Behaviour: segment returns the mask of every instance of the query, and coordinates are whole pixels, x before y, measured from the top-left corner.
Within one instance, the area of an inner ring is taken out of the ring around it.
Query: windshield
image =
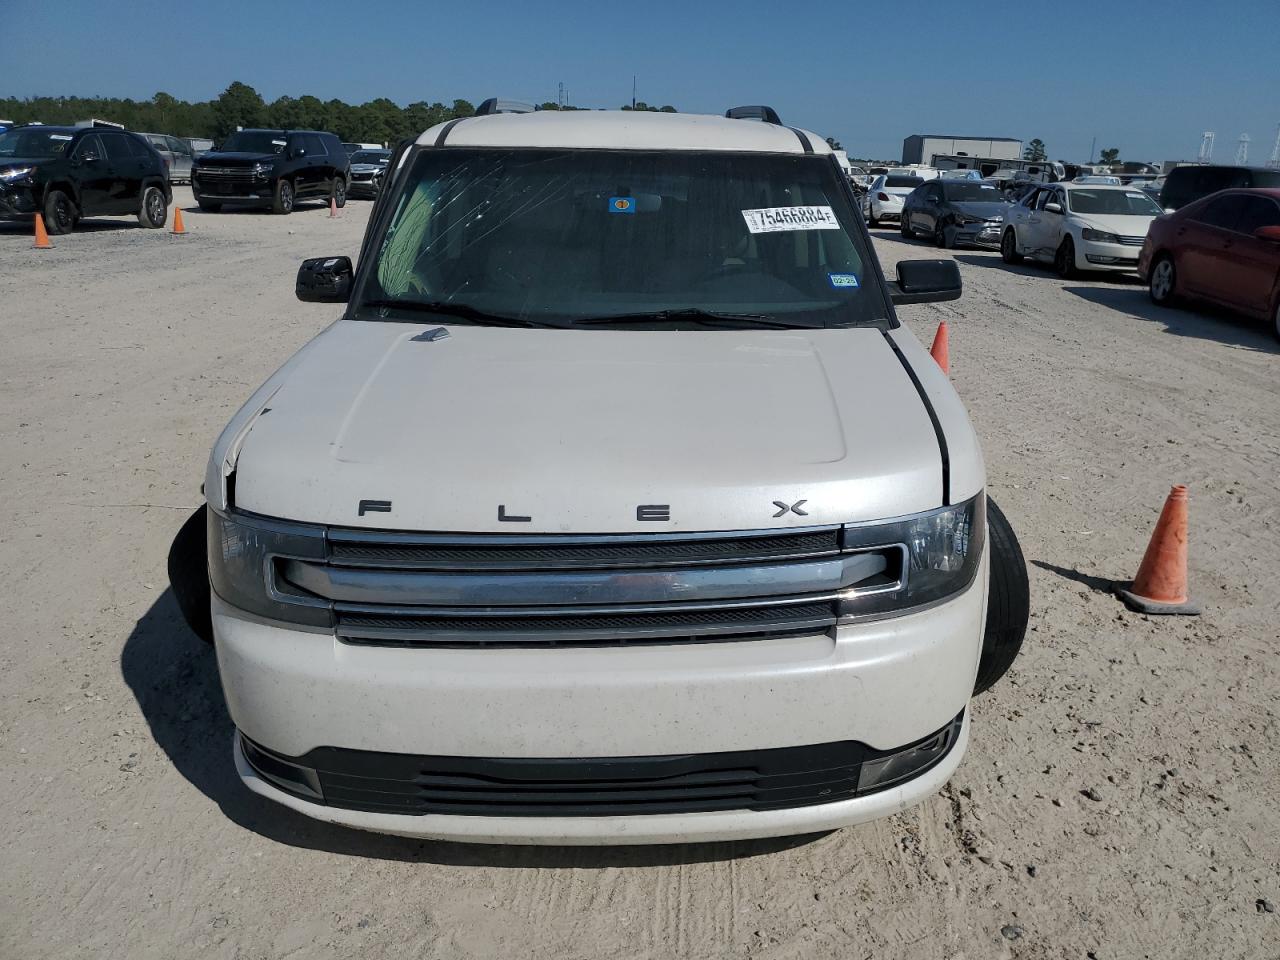
[[[1070,210],[1075,213],[1084,214],[1111,215],[1157,216],[1164,211],[1145,193],[1140,190],[1077,190],[1066,191]]]
[[[286,139],[283,131],[250,131],[233,132],[222,144],[221,150],[225,152],[237,152],[262,154],[281,153],[285,147]]]
[[[944,182],[943,187],[945,196],[948,201],[961,202],[1004,202],[1004,198],[1000,191],[993,185],[969,181],[959,181],[957,182]]]
[[[350,163],[364,163],[371,164],[388,162],[390,155],[390,151],[365,150],[361,150],[350,155]]]
[[[72,138],[72,134],[61,130],[36,129],[14,129],[0,135],[0,159],[9,158],[55,158],[63,155]]]
[[[870,322],[887,316],[887,307],[860,236],[847,190],[823,157],[665,152],[451,148],[419,151],[378,248],[377,268],[366,279],[354,314],[370,320],[432,304],[450,308],[460,322],[480,322],[484,317],[467,317],[460,308],[504,319],[563,326],[605,318],[683,312],[683,317],[661,319],[704,327],[733,324],[725,317],[810,326],[838,326]]]
[[[884,187],[907,188],[914,188],[922,184],[925,181],[921,178],[909,176],[888,176],[885,180]]]

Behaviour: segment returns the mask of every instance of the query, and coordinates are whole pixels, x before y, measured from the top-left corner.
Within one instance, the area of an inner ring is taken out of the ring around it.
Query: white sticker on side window
[[[750,209],[741,211],[750,233],[754,234],[785,231],[832,229],[840,229],[839,222],[830,206],[793,206],[785,207]]]

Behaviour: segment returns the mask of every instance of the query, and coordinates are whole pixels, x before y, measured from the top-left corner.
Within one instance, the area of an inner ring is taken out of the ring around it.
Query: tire
[[[171,589],[185,621],[198,638],[209,644],[213,643],[211,612],[211,592],[208,577],[206,505],[202,505],[184,523],[173,540],[168,556],[168,573]]]
[[[1279,298],[1273,310],[1272,319],[1272,331],[1276,339],[1280,342],[1280,300]]]
[[[222,211],[222,203],[214,201],[210,201],[200,197],[196,197],[197,203],[201,211],[215,213]]]
[[[1176,299],[1176,270],[1172,257],[1167,254],[1161,254],[1156,260],[1152,268],[1149,283],[1149,295],[1152,302],[1160,306],[1172,306]]]
[[[1069,236],[1064,238],[1054,256],[1054,270],[1063,279],[1073,279],[1077,274],[1073,239]]]
[[[155,229],[164,227],[167,221],[167,204],[163,191],[158,187],[153,185],[144,188],[142,195],[138,216],[139,223],[144,227]]]
[[[946,249],[950,246],[947,241],[945,229],[945,224],[941,221],[936,222],[933,238],[935,245],[939,248]]]
[[[46,230],[49,235],[61,235],[69,233],[73,230],[78,219],[78,214],[72,199],[65,191],[58,189],[50,189],[46,195],[44,205],[43,214]]]
[[[868,227],[879,227],[879,222],[873,211],[869,206],[868,210],[867,221]]]
[[[336,207],[340,209],[346,206],[347,198],[347,185],[345,179],[340,176],[335,178],[331,194],[333,200]]]
[[[1011,265],[1020,263],[1024,258],[1017,250],[1016,234],[1013,228],[1008,228],[1003,235],[1001,241],[1001,257],[1004,262]]]
[[[900,221],[900,234],[903,239],[914,239],[914,231],[909,224],[909,218],[905,210]]]
[[[272,212],[276,214],[286,215],[292,212],[295,200],[294,187],[290,180],[281,177],[277,182],[273,191]]]
[[[986,503],[990,554],[989,591],[982,650],[974,691],[975,695],[986,691],[1006,674],[1021,649],[1029,618],[1029,584],[1025,560],[1014,532],[1002,510],[989,496]]]

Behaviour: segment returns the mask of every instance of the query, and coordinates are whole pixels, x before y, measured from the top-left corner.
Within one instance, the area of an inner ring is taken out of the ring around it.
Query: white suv
[[[1027,617],[1026,572],[1013,533],[987,497],[979,444],[948,378],[894,314],[894,305],[959,297],[959,275],[952,260],[899,263],[897,281],[883,278],[848,182],[821,137],[775,123],[704,116],[587,111],[484,115],[439,125],[396,154],[371,219],[357,270],[345,256],[307,260],[297,279],[302,300],[346,303],[344,316],[300,350],[251,397],[216,442],[206,476],[209,598],[202,561],[206,516],[193,516],[171,551],[171,579],[190,624],[215,642],[240,775],[251,790],[318,819],[395,834],[488,842],[647,843],[773,836],[825,830],[894,813],[937,792],[959,764],[969,735],[968,700],[1005,672],[1020,646]]]
[[[1051,264],[1060,276],[1068,278],[1083,270],[1136,272],[1139,254],[1151,223],[1163,211],[1146,193],[1135,187],[1088,183],[1060,182],[1031,189],[1006,213],[1000,253],[1006,263],[1018,263],[1026,256]]]

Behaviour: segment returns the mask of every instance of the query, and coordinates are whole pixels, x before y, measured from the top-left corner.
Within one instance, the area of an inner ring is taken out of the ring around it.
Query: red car
[[[1151,224],[1139,258],[1138,273],[1149,284],[1151,301],[1164,306],[1181,297],[1208,301],[1269,322],[1276,336],[1280,339],[1280,189],[1225,189],[1158,218]]]

